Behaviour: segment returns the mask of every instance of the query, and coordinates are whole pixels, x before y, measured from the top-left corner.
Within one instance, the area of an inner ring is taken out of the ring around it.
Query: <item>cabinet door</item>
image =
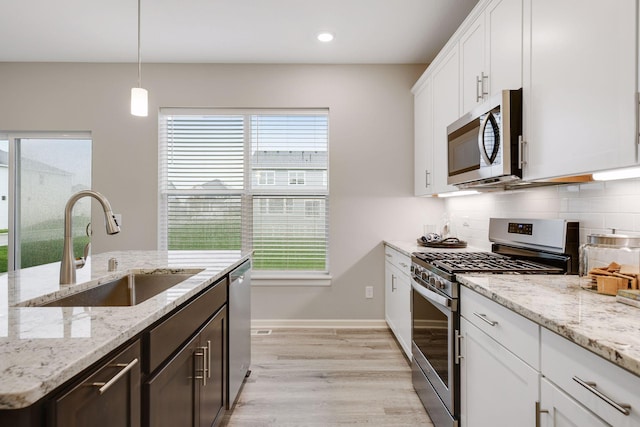
[[[145,384],[145,393],[148,419],[146,425],[154,427],[194,426],[196,390],[194,378],[195,374],[195,356],[197,349],[197,337],[194,337],[156,374]]]
[[[411,287],[410,278],[389,262],[385,262],[385,318],[388,324],[406,355],[411,359],[411,324],[410,301],[410,291]]]
[[[140,343],[137,341],[104,365],[80,384],[54,402],[55,412],[55,425],[59,427],[79,427],[84,426],[98,427],[103,426],[107,427],[120,426],[132,427],[141,425],[140,380],[140,362],[141,358]]]
[[[415,196],[429,195],[433,193],[433,187],[432,185],[433,175],[433,97],[431,78],[429,76],[414,95],[414,186]]]
[[[461,369],[461,425],[467,427],[491,427],[535,426],[535,406],[538,396],[538,373],[516,356],[465,319],[461,318],[462,347]]]
[[[484,90],[490,96],[507,89],[518,89],[522,87],[522,43],[523,37],[522,14],[522,0],[494,0],[488,5],[485,13],[486,37],[486,62],[485,72],[490,76],[486,80]]]
[[[459,118],[459,64],[457,48],[453,48],[436,67],[433,72],[433,126],[434,130],[433,139],[433,193],[457,191],[456,187],[452,185],[447,185],[448,165],[447,128],[451,123]]]
[[[199,416],[199,427],[210,427],[220,421],[224,406],[225,383],[224,378],[225,370],[224,361],[226,337],[225,331],[226,325],[226,308],[222,308],[200,332],[198,354],[204,353],[203,361],[204,363],[203,376],[207,377],[198,382],[199,395],[197,401],[196,412]]]
[[[460,73],[460,86],[462,109],[461,113],[465,114],[482,102],[485,98],[484,90],[488,85],[488,77],[485,65],[485,26],[484,21],[485,17],[483,13],[475,20],[467,31],[462,36],[459,43],[461,72]]]
[[[572,399],[567,395],[544,378],[541,381],[541,399],[540,408],[541,412],[538,416],[540,417],[540,425],[546,427],[603,427],[609,425],[596,416],[584,407]]]
[[[411,359],[411,306],[411,285],[410,278],[404,274],[400,274],[398,277],[396,287],[398,306],[397,326],[398,330],[398,340],[402,348],[409,359]]]
[[[523,86],[525,157],[524,179],[535,179],[582,173],[636,164],[635,106],[636,90],[636,0],[617,0],[612,2],[571,0],[525,0],[524,17],[526,40],[524,44]]]

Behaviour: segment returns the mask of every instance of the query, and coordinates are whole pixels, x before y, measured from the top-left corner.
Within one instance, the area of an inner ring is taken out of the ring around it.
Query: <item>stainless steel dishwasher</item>
[[[251,279],[251,260],[244,263],[231,272],[229,278],[228,305],[228,326],[229,330],[228,341],[228,382],[227,409],[231,408],[235,402],[244,380],[250,374],[251,352]]]

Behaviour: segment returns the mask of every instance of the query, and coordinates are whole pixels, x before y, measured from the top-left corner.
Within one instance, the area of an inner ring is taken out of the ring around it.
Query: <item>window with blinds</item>
[[[254,270],[304,272],[328,272],[328,111],[235,111],[231,114],[216,110],[163,109],[160,116],[159,183],[159,240],[161,249],[254,250]]]

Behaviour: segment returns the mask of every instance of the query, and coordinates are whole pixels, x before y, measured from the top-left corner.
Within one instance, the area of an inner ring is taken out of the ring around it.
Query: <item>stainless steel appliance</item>
[[[229,362],[227,387],[227,409],[231,408],[235,402],[244,380],[250,374],[251,352],[251,278],[251,261],[246,261],[230,273],[229,281],[228,304],[229,333],[228,338],[228,352]]]
[[[458,249],[440,250],[413,253],[411,269],[412,283],[412,375],[414,387],[436,427],[458,426],[460,398],[459,383],[459,310],[464,301],[459,300],[459,285],[456,279],[456,274],[476,272],[499,274],[576,274],[578,267],[578,223],[560,220],[512,219],[490,218],[489,239],[493,243],[491,252],[477,252]]]
[[[505,90],[486,101],[447,127],[448,143],[448,184],[453,184],[461,188],[487,186],[512,183],[520,180],[522,176],[522,89],[516,90]]]

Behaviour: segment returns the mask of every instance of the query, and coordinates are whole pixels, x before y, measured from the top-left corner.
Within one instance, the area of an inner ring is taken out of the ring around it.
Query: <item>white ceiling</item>
[[[478,0],[142,0],[141,25],[142,62],[211,63],[429,63]],[[1,0],[0,5],[0,62],[137,62],[137,0]],[[322,44],[314,38],[321,29],[335,32],[336,39],[331,44]]]

